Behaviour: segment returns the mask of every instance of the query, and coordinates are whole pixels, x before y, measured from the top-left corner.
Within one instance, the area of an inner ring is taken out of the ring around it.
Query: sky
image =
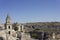
[[[56,21],[60,22],[60,0],[0,0],[0,23],[5,23],[5,21],[7,14],[9,14],[11,18],[11,21],[14,22],[24,23],[31,22],[52,22],[50,21],[55,22]]]

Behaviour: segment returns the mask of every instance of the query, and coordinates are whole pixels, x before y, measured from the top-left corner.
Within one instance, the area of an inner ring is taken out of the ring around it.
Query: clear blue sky
[[[21,23],[30,22],[44,22],[49,21],[47,22],[54,21],[59,21],[60,23],[60,0],[0,0],[0,23],[4,23],[5,21],[6,15],[9,13],[12,20],[12,22],[17,22]]]

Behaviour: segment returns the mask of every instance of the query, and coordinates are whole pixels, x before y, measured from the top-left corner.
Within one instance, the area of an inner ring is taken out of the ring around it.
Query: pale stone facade
[[[31,31],[38,28],[38,29],[41,29],[41,32],[42,32],[42,40],[43,40],[44,37],[44,31],[47,32],[51,31],[51,29],[50,30],[48,29],[49,31],[46,30],[45,28],[49,28],[49,27],[52,28],[53,27],[47,26],[47,25],[51,25],[51,23],[45,22],[44,24],[42,21],[40,24],[39,23],[25,23],[25,24],[19,24],[19,23],[16,23],[16,25],[15,26],[13,26],[13,23],[11,22],[11,19],[9,15],[7,15],[5,24],[0,24],[0,40],[38,40],[38,39],[33,39],[33,38],[32,39],[29,33],[25,33],[29,31]],[[52,33],[52,37],[45,40],[56,40],[56,38],[59,40],[60,40],[60,37],[58,37],[58,35],[56,36],[56,34],[54,32]],[[17,25],[18,29],[17,31],[14,30],[14,27]],[[60,23],[55,23],[55,25],[57,25],[57,26],[60,25]],[[42,29],[45,30],[42,32]],[[60,27],[57,28],[60,29]],[[36,27],[35,27],[36,26]],[[43,27],[44,26],[44,27]],[[42,28],[42,29],[41,29]]]
[[[30,39],[30,35],[28,35],[24,33],[24,30],[23,28],[24,26],[18,23],[16,24],[18,28],[18,30],[16,31],[13,29],[12,22],[11,22],[11,19],[10,16],[8,14],[6,18],[6,21],[5,24],[2,25],[2,24],[0,24],[0,38],[2,38],[2,39],[0,39],[0,40],[26,40],[27,39],[27,40],[32,40]],[[16,37],[18,36],[18,32],[22,34],[19,34],[21,36],[21,38]],[[21,31],[23,31],[22,33]],[[27,37],[25,38],[25,37]],[[27,39],[28,38],[28,39]]]

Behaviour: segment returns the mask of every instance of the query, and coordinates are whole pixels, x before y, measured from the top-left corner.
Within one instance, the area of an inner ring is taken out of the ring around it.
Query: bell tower
[[[6,24],[5,22],[7,32],[9,35],[12,34],[12,28],[11,19],[8,13],[6,19]]]

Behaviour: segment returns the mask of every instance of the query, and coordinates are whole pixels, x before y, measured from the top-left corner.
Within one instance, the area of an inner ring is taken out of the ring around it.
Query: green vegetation
[[[14,27],[14,30],[17,31],[18,29],[18,27]]]
[[[31,30],[30,34],[32,38],[36,39],[40,39],[42,36],[42,34],[41,36],[42,32],[32,31]]]
[[[32,38],[37,38],[38,36],[35,32],[33,35],[32,33]]]
[[[31,35],[32,38],[37,39],[41,38],[42,37],[40,33],[41,32],[32,32]]]
[[[16,23],[13,24],[13,28],[16,32],[18,30],[18,26],[17,28],[18,24]]]

